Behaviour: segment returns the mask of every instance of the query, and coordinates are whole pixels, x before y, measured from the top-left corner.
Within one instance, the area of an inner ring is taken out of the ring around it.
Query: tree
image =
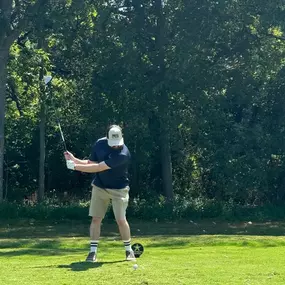
[[[5,133],[4,129],[5,123],[6,91],[7,75],[7,66],[10,48],[12,44],[27,27],[39,7],[45,4],[48,0],[29,1],[27,2],[7,0],[3,0],[0,4],[0,12],[1,10],[0,19],[1,30],[0,35],[0,202],[4,201],[3,200],[3,177],[4,153]]]

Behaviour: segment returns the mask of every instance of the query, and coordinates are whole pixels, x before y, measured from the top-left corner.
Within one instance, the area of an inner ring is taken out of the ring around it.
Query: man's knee
[[[96,225],[101,225],[102,219],[103,218],[96,217],[92,217],[92,219],[91,224]]]
[[[123,226],[127,226],[128,224],[127,220],[125,219],[117,219],[116,221],[119,227]]]

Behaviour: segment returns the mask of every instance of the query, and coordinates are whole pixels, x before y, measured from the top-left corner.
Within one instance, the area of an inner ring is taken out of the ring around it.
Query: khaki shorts
[[[92,192],[91,201],[89,211],[89,216],[94,217],[102,218],[103,219],[107,211],[111,199],[114,215],[116,220],[125,219],[126,217],[126,210],[128,205],[129,197],[129,187],[121,189],[106,189],[100,188],[94,185],[93,185]]]

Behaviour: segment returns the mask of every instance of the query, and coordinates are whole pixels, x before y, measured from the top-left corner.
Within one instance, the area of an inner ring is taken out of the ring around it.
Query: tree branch
[[[12,7],[12,0],[1,0],[0,3],[0,11],[1,9],[0,17],[1,23],[0,42],[0,46],[2,47],[4,42],[8,32],[8,34],[9,34],[11,30],[10,21],[11,21]]]
[[[10,35],[5,39],[4,46],[7,48],[9,48],[12,44],[19,36],[22,30],[23,31],[24,30],[28,23],[31,17],[32,16],[36,13],[40,6],[44,5],[49,1],[47,0],[38,0],[36,3],[27,7],[25,13],[24,17],[20,20],[16,28],[12,30],[11,31]]]
[[[10,90],[9,94],[10,92],[10,97],[16,104],[16,106],[19,112],[20,116],[24,115],[23,114],[23,113],[20,102],[19,101],[18,95],[15,87],[15,83],[11,80],[10,81],[9,79],[8,84]]]
[[[268,36],[275,39],[285,41],[285,37],[283,36],[278,36],[271,34],[267,34],[267,36]]]
[[[25,43],[23,42],[27,39],[28,35],[32,32],[30,31],[27,32],[23,34],[24,35],[19,36],[17,40],[17,44],[22,47],[25,47]]]

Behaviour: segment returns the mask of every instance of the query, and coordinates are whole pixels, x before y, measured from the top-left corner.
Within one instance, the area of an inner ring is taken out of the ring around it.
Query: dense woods
[[[182,196],[184,200],[198,198],[247,205],[279,204],[285,202],[285,36],[285,5],[283,1],[245,0],[85,0],[39,0],[29,1],[1,0],[0,5],[0,201],[15,201],[37,191],[40,202],[54,193],[60,197],[66,192],[71,196],[83,197],[90,192],[90,175],[71,172],[66,169],[57,121],[59,116],[69,150],[79,157],[88,157],[94,141],[105,135],[105,128],[112,123],[120,124],[124,129],[125,141],[132,153],[131,178],[132,197],[152,199],[163,195],[168,202]],[[46,88],[43,81],[45,74],[53,77],[50,88]]]

